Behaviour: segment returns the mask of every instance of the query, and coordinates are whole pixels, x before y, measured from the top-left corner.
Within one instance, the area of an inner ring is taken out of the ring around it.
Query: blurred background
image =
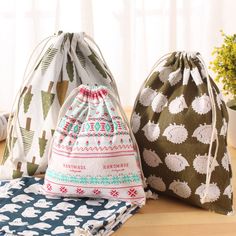
[[[32,50],[42,39],[60,30],[74,32],[84,31],[93,37],[100,47],[107,62],[117,82],[123,106],[132,106],[139,89],[156,60],[166,53],[177,50],[200,51],[207,64],[213,59],[211,53],[214,47],[222,43],[221,29],[228,34],[234,33],[236,18],[236,1],[232,0],[49,0],[0,0],[0,26],[1,30],[0,37],[0,97],[0,110],[10,110],[15,95],[22,81],[25,68]]]

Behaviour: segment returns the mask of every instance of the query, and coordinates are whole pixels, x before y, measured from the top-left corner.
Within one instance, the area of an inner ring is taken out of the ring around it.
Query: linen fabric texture
[[[154,72],[151,73],[140,90],[136,100],[131,119],[131,125],[140,150],[143,169],[149,188],[154,192],[168,195],[179,199],[193,205],[223,214],[232,214],[233,191],[231,183],[232,177],[231,160],[227,150],[227,144],[226,140],[228,119],[227,109],[218,88],[209,76],[204,63],[199,53],[174,52],[162,58],[156,66]]]
[[[45,177],[44,190],[46,194],[62,196],[103,198],[110,199],[128,201],[141,206],[145,204],[145,195],[143,187],[143,182],[139,156],[131,130],[129,130],[128,122],[116,96],[109,89],[104,86],[93,86],[81,85],[74,91],[76,95],[69,108],[66,101],[64,106],[68,108],[61,116],[59,123],[55,132],[52,144],[52,151],[49,157],[49,163]]]
[[[20,94],[16,100],[16,104],[13,108],[13,113],[9,119],[8,135],[4,155],[0,167],[0,179],[10,179],[25,176],[44,173],[48,163],[47,159],[52,136],[56,127],[59,111],[65,100],[72,90],[81,84],[95,84],[107,86],[116,93],[116,86],[108,67],[95,50],[92,43],[87,38],[85,33],[60,33],[43,41],[44,47],[40,46],[34,54],[38,57],[38,61],[34,63],[33,58],[30,64],[34,64],[32,70],[28,72],[29,76],[24,81],[20,90]]]

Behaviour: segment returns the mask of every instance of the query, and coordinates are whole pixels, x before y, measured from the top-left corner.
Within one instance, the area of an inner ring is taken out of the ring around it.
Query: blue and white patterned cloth
[[[126,202],[114,201],[102,199],[76,198],[67,198],[46,196],[42,194],[41,188],[43,183],[43,179],[31,177],[23,177],[23,178],[6,182],[0,182],[0,235],[17,235],[32,236],[37,235],[42,236],[61,235],[65,236],[88,235],[110,235],[116,230],[130,217],[138,210],[138,207]]]

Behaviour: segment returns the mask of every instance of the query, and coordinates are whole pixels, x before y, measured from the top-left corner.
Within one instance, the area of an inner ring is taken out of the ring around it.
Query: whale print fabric
[[[0,190],[0,235],[3,236],[9,235],[40,236],[51,236],[55,235],[70,236],[75,234],[78,235],[110,235],[117,229],[140,208],[127,202],[88,198],[69,198],[46,196],[42,194],[42,190],[43,179],[31,177],[23,177],[23,178],[3,183],[1,181]]]
[[[174,52],[159,63],[141,88],[136,100],[131,118],[131,125],[136,139],[139,146],[144,174],[146,178],[149,189],[155,193],[165,194],[179,199],[193,205],[223,214],[231,214],[233,210],[232,208],[233,194],[231,182],[232,177],[231,162],[227,150],[227,144],[226,140],[227,134],[228,115],[225,103],[219,90],[211,78],[206,78],[207,72],[198,53]],[[216,115],[215,135],[212,136],[213,127],[212,118],[214,104]],[[209,185],[206,186],[206,180],[207,170],[212,173]],[[210,98],[208,86],[211,86],[214,99]],[[219,147],[214,160],[217,139],[219,140]],[[209,154],[209,147],[213,140],[212,152]],[[206,202],[201,204],[203,196]],[[207,196],[205,196],[206,187],[208,190]]]

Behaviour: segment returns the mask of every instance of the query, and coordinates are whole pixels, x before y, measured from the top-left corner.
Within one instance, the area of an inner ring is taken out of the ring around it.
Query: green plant
[[[223,85],[223,90],[226,95],[232,95],[234,100],[236,100],[236,34],[230,35],[226,35],[222,30],[221,32],[222,36],[224,40],[222,45],[219,47],[215,47],[212,53],[213,56],[215,56],[214,60],[210,63],[210,68],[217,74],[215,79],[217,82],[221,82]]]

